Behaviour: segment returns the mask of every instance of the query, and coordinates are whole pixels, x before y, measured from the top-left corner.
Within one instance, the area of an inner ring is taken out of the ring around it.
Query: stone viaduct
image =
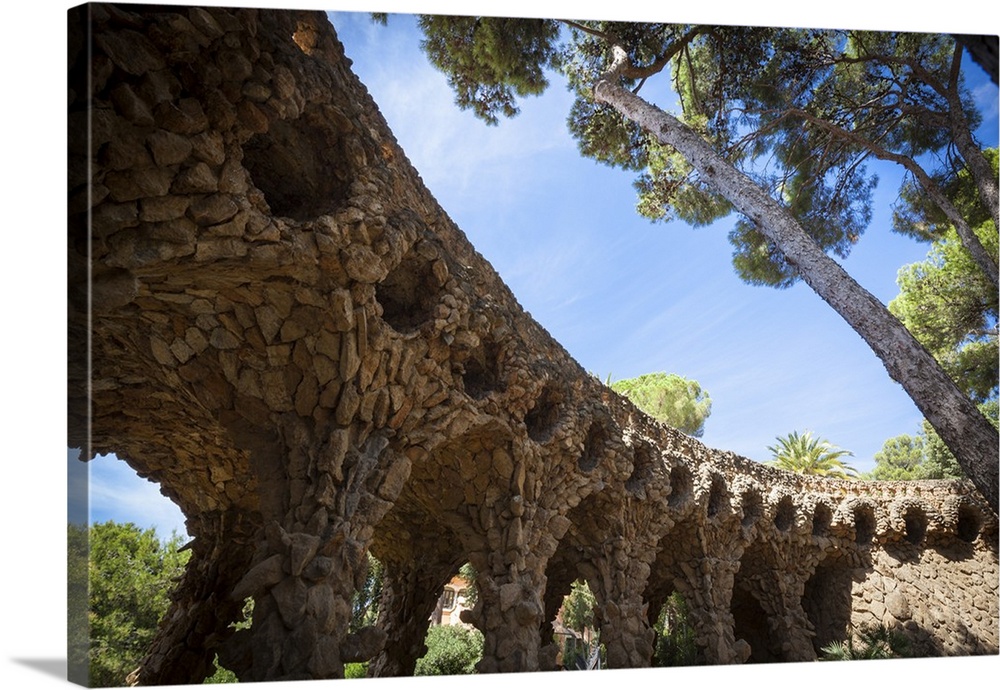
[[[601,634],[610,668],[649,666],[654,643],[651,625],[665,598],[679,590],[692,606],[699,647],[707,664],[807,660],[858,624],[884,622],[908,632],[918,653],[935,656],[998,653],[997,519],[970,485],[957,482],[862,483],[792,476],[702,443],[655,422],[585,372],[529,315],[423,186],[348,61],[324,13],[94,4],[70,12],[69,274],[70,278],[70,446],[84,448],[83,459],[112,451],[179,505],[187,519],[193,557],[150,651],[129,682],[146,685],[201,682],[216,655],[244,681],[340,677],[348,661],[371,659],[370,675],[411,675],[441,586],[468,560],[479,571],[480,600],[469,620],[486,636],[481,672],[543,671],[554,664],[550,623],[573,579],[585,577],[597,599]],[[365,573],[368,549],[387,566],[379,624],[350,634],[350,599]],[[252,628],[234,632],[245,598],[255,600]]]

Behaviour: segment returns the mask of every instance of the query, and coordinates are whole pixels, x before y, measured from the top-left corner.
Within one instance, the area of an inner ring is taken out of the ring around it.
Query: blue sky
[[[919,431],[921,414],[860,337],[804,284],[785,290],[748,286],[734,275],[727,235],[733,218],[696,230],[682,223],[652,223],[636,215],[632,175],[580,157],[565,124],[572,98],[557,74],[545,95],[521,101],[521,115],[491,128],[456,106],[445,79],[424,58],[412,14],[392,14],[386,27],[374,23],[365,12],[330,13],[355,71],[367,86],[406,153],[435,197],[512,289],[519,301],[587,370],[616,380],[660,370],[698,380],[714,401],[702,442],[763,462],[776,437],[806,429],[853,453],[850,463],[861,472],[873,468],[873,457],[888,437]],[[885,303],[897,295],[896,274],[902,265],[923,259],[930,247],[889,232],[889,215],[899,187],[899,169],[880,165],[874,220],[843,266],[866,288]],[[151,485],[112,457],[91,463],[91,519],[143,520],[163,534],[183,530],[182,515]],[[997,90],[975,66],[968,71],[985,121],[977,134],[986,146],[997,143]]]

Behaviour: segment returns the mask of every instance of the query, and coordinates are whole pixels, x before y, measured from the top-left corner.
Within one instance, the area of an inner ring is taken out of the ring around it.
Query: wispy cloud
[[[90,471],[89,487],[90,499],[90,515],[93,522],[113,520],[117,522],[133,522],[142,527],[155,527],[159,538],[168,538],[175,531],[182,536],[186,534],[183,515],[178,507],[161,494],[157,484],[140,478],[126,463],[113,456],[99,456],[88,463]]]
[[[522,114],[497,126],[489,126],[475,118],[471,112],[459,110],[445,76],[430,64],[419,48],[421,35],[410,15],[391,16],[389,20],[393,30],[372,24],[366,15],[355,13],[332,13],[331,18],[354,63],[352,67],[369,89],[397,139],[431,191],[436,194],[447,189],[447,199],[440,199],[449,212],[456,213],[471,199],[491,198],[494,204],[502,197],[512,201],[531,181],[526,174],[525,161],[541,153],[558,148],[575,150],[564,123],[570,102],[568,94],[554,85],[545,99],[529,98],[521,103]]]

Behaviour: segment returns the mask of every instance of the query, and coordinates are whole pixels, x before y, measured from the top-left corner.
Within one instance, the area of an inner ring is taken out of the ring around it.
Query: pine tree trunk
[[[998,510],[998,432],[926,350],[882,304],[848,275],[839,264],[827,256],[790,214],[755,183],[737,170],[718,154],[695,132],[671,115],[648,103],[621,86],[614,71],[598,80],[594,88],[595,99],[608,105],[681,153],[709,184],[725,197],[783,252],[802,278],[820,297],[834,308],[869,345],[884,364],[891,378],[901,385],[958,460],[965,472],[996,514]]]

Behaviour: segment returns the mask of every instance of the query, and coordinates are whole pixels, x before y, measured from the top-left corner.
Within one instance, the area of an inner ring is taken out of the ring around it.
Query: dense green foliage
[[[593,630],[595,626],[595,613],[596,599],[585,581],[577,580],[572,583],[570,594],[565,597],[562,607],[562,621],[565,626],[577,632],[582,633],[587,630]]]
[[[89,684],[89,650],[90,640],[88,586],[88,526],[69,523],[67,538],[67,612],[68,678],[71,682],[83,685]]]
[[[955,230],[924,204],[908,217],[912,231],[935,239],[926,260],[903,267],[896,278],[901,292],[889,305],[889,309],[931,353],[962,389],[979,402],[996,397],[998,384],[998,291],[985,276],[957,235]],[[962,173],[948,191],[954,203],[965,211],[967,216],[978,222],[972,228],[987,253],[995,259],[1000,249],[997,226],[974,200],[974,189],[968,174]],[[986,151],[995,172],[997,168],[997,149]]]
[[[353,662],[345,664],[344,675],[344,679],[354,679],[367,677],[368,666],[368,662]]]
[[[478,574],[474,567],[471,563],[464,563],[459,570],[459,576],[465,580],[467,585],[463,591],[463,595],[465,599],[465,605],[469,608],[474,608],[478,601],[479,594],[477,582]]]
[[[678,154],[612,108],[592,100],[593,83],[609,66],[612,44],[626,50],[632,68],[623,74],[625,88],[650,91],[649,100],[660,102],[676,97],[684,122],[709,140],[718,151],[784,204],[808,233],[826,250],[845,257],[869,224],[876,177],[865,166],[872,157],[898,162],[945,150],[952,141],[950,88],[969,128],[980,120],[967,89],[950,78],[955,41],[947,34],[931,34],[725,26],[694,26],[659,23],[424,16],[420,20],[425,49],[433,64],[447,75],[460,108],[470,109],[489,123],[517,113],[516,97],[541,92],[545,87],[544,68],[562,73],[576,97],[568,123],[583,156],[637,173],[638,212],[654,220],[680,219],[699,226],[728,215],[733,209]],[[747,217],[741,217],[730,234],[737,273],[750,283],[786,287],[799,279],[796,270]],[[936,183],[948,186],[963,167],[950,162],[935,174]],[[897,229],[905,228],[906,208],[899,211]],[[916,182],[909,176],[905,189],[912,191]],[[903,196],[917,204],[917,193]]]
[[[872,346],[889,371],[943,434],[977,487],[996,509],[996,468],[979,460],[985,447],[995,454],[996,438],[985,419],[948,382],[944,369],[910,367],[902,358],[921,358],[904,327],[832,263],[811,255],[812,241],[824,252],[845,258],[870,223],[877,176],[866,168],[873,158],[900,165],[906,172],[894,229],[927,238],[941,239],[925,226],[908,228],[909,219],[937,215],[950,221],[983,275],[997,287],[997,260],[973,230],[982,211],[997,224],[997,176],[973,135],[981,119],[962,72],[962,46],[949,34],[724,26],[699,26],[630,22],[532,20],[523,27],[489,37],[481,51],[474,33],[449,41],[450,23],[477,25],[481,19],[444,19],[423,26],[426,47],[443,37],[447,61],[431,58],[453,84],[474,81],[483,68],[512,95],[530,67],[552,66],[564,75],[576,97],[568,123],[584,155],[637,174],[638,212],[652,219],[678,218],[699,226],[730,215],[738,199],[741,209],[730,233],[735,271],[745,282],[782,288],[794,284],[808,270],[808,283],[870,343],[897,336],[906,345],[893,352]],[[497,112],[517,112],[512,104],[491,108],[490,98],[467,89],[457,89],[458,104],[495,123]],[[965,346],[958,367],[966,370],[973,359],[978,372],[990,358],[989,350]],[[675,98],[679,101],[679,120],[661,109]],[[701,136],[709,146],[681,144],[692,133]],[[969,176],[969,204],[955,194]],[[645,110],[631,98],[644,88]],[[782,208],[759,200],[761,190]],[[980,380],[965,383],[981,390]]]
[[[843,642],[835,642],[828,645],[821,650],[820,661],[878,659],[905,658],[910,656],[910,645],[908,639],[900,632],[890,628],[883,624],[868,626],[862,626],[856,633]]]
[[[167,611],[172,581],[183,573],[189,554],[178,550],[183,543],[177,534],[165,541],[160,540],[153,529],[143,530],[131,523],[122,524],[107,522],[91,525],[89,532],[89,565],[90,681],[93,686],[122,686],[126,676],[137,667],[153,638],[160,619]]]
[[[630,399],[635,405],[655,419],[695,437],[699,437],[703,434],[706,421],[711,412],[711,399],[707,391],[703,390],[698,382],[673,374],[660,372],[641,375],[635,378],[620,380],[609,385],[612,389]]]
[[[924,419],[920,432],[916,435],[903,434],[886,440],[881,450],[874,458],[876,464],[872,471],[864,474],[863,479],[895,481],[901,480],[950,479],[965,479],[965,474],[957,460],[928,422]],[[996,426],[1000,426],[998,419],[998,400],[994,398],[979,405],[979,410]]]
[[[352,601],[352,615],[349,627],[349,632],[356,632],[362,628],[374,625],[378,617],[380,599],[383,587],[384,565],[368,551],[367,558],[367,569],[363,585],[354,595]]]
[[[548,85],[544,70],[554,59],[554,41],[557,31],[557,24],[550,20],[495,17],[454,17],[424,15],[418,20],[425,36],[422,46],[432,63],[447,75],[460,108],[472,108],[476,115],[491,124],[497,124],[499,116],[512,117],[520,111],[515,104],[518,97],[541,94]]]
[[[475,672],[475,666],[482,657],[483,647],[483,634],[475,629],[469,629],[460,625],[440,625],[429,628],[425,641],[427,653],[417,661],[414,676],[471,674]]]
[[[655,666],[688,666],[701,664],[703,661],[695,641],[695,631],[690,622],[690,610],[687,602],[679,592],[673,592],[662,607],[654,629],[657,635],[653,661]]]
[[[840,458],[852,455],[849,451],[837,448],[824,439],[814,438],[810,431],[803,433],[793,432],[784,437],[777,437],[777,445],[767,447],[772,454],[772,458],[767,464],[795,473],[836,478],[849,478],[857,475],[856,471]]]

